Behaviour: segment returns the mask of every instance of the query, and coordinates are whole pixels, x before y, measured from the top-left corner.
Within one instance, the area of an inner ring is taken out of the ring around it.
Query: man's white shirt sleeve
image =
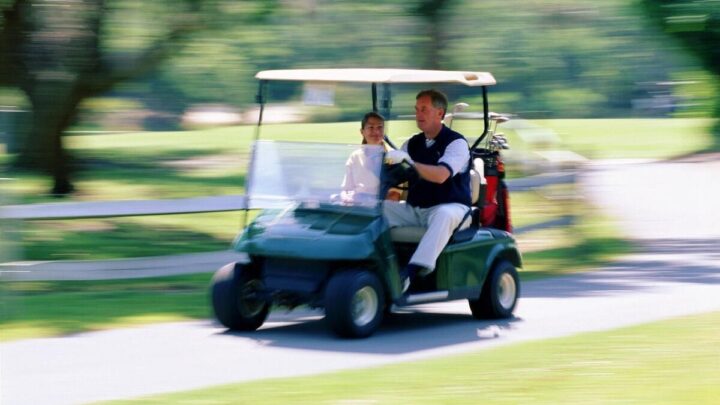
[[[438,163],[444,163],[452,169],[451,175],[453,176],[458,173],[465,171],[467,169],[470,157],[468,145],[464,139],[456,139],[447,146],[443,155],[439,160]]]
[[[456,139],[447,146],[443,155],[439,160],[438,163],[443,163],[449,166],[452,170],[451,176],[464,171],[467,169],[470,158],[468,143],[463,139]],[[403,144],[401,149],[408,153],[408,148],[407,148],[409,140],[406,140]]]

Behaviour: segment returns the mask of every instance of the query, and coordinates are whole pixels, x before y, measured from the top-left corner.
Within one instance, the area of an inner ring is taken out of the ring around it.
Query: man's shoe
[[[417,275],[422,274],[428,274],[428,269],[422,266],[417,265],[411,263],[404,267],[400,272],[400,279],[402,287],[402,292],[404,293],[408,290],[410,285],[412,281]]]
[[[402,292],[403,294],[407,292],[409,288],[410,284],[410,278],[409,276],[405,276],[401,274],[401,282]]]

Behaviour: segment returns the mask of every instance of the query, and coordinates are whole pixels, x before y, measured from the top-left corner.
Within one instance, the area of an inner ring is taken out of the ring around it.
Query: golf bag
[[[504,180],[505,174],[504,164],[498,151],[490,151],[486,149],[477,149],[473,154],[473,158],[481,158],[484,163],[484,175],[486,183],[481,188],[480,200],[477,202],[479,215],[478,221],[481,226],[494,228],[503,230],[508,232],[512,232],[512,227],[510,215],[509,192],[506,184]]]

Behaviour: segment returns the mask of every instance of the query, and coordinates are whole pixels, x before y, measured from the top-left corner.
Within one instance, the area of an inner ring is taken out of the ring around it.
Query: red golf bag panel
[[[485,193],[485,201],[482,202],[481,223],[482,226],[493,226],[496,215],[498,206],[497,198],[497,192],[498,180],[497,176],[486,176],[487,186]]]
[[[485,178],[487,182],[484,201],[480,202],[481,206],[480,222],[482,226],[504,230],[508,232],[512,232],[512,228],[510,216],[509,192],[503,179],[505,174],[504,165],[498,153],[492,153],[489,155],[482,156],[485,163]]]

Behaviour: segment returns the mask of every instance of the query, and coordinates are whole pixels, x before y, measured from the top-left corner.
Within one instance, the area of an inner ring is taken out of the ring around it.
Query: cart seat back
[[[480,158],[476,158],[472,160],[472,166],[470,170],[470,176],[471,202],[472,206],[476,206],[480,198],[482,185],[486,185],[487,183],[484,174],[484,161]]]

